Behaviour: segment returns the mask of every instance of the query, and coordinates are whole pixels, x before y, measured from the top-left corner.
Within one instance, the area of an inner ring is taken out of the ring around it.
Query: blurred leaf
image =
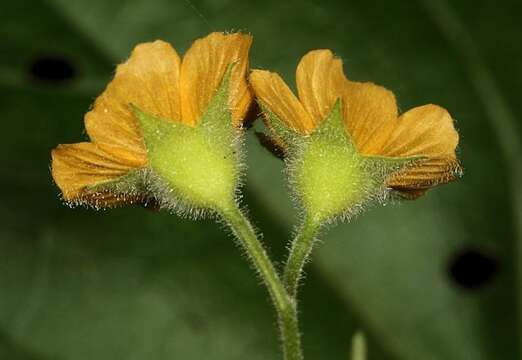
[[[369,359],[516,359],[519,335],[514,321],[517,305],[515,219],[510,184],[513,168],[502,156],[503,138],[491,136],[493,127],[468,66],[442,31],[427,2],[372,2],[358,1],[318,2],[237,1],[99,0],[37,0],[29,2],[2,2],[0,32],[4,40],[0,62],[0,108],[5,129],[0,156],[3,166],[0,241],[0,357],[11,359],[278,359],[275,318],[265,293],[226,233],[209,222],[193,222],[135,207],[102,212],[66,208],[60,204],[48,170],[50,149],[59,143],[82,140],[82,115],[110,78],[115,64],[125,59],[136,42],[163,38],[183,52],[195,38],[214,30],[245,29],[255,36],[252,65],[281,72],[290,83],[298,60],[308,49],[329,47],[344,59],[349,78],[383,84],[396,92],[402,110],[428,102],[444,105],[455,116],[462,137],[461,157],[467,172],[461,181],[430,192],[421,200],[374,209],[347,225],[342,225],[321,237],[324,241],[307,276],[301,307],[307,359],[340,359],[351,347],[345,336],[362,327],[368,336]],[[503,5],[452,0],[453,10],[484,55],[480,62],[490,69],[500,85],[498,94],[513,113],[520,113],[522,44],[518,41],[520,4],[504,0]],[[281,172],[282,164],[260,147],[250,135],[246,202],[277,259],[281,259],[295,218]],[[497,259],[499,273],[481,287],[470,289],[456,283],[447,268],[459,250],[472,247]],[[51,56],[69,61],[76,73],[70,80],[43,81],[30,74],[37,60]]]

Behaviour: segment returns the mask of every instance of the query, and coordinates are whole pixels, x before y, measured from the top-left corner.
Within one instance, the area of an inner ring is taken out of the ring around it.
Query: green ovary
[[[312,141],[304,152],[302,158],[298,161],[294,174],[299,193],[309,215],[319,222],[348,212],[363,201],[371,184],[371,178],[364,170],[362,158],[354,151],[347,147],[335,146],[319,141]]]
[[[224,146],[218,143],[209,142],[199,131],[186,131],[185,136],[173,135],[160,146],[149,153],[149,161],[153,170],[170,185],[177,195],[182,197],[189,202],[202,207],[221,208],[230,204],[233,200],[238,176],[237,159],[230,146]]]

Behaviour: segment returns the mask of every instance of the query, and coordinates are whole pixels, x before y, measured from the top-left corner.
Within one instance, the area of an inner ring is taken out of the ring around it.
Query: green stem
[[[313,247],[315,238],[320,226],[316,223],[307,217],[304,221],[297,235],[293,241],[288,259],[285,267],[284,276],[284,284],[287,291],[293,299],[296,299],[300,278],[301,279],[304,267]]]
[[[250,259],[259,273],[269,292],[277,312],[284,355],[284,360],[303,360],[295,301],[288,295],[276,271],[263,246],[259,240],[251,224],[242,212],[235,206],[231,206],[225,210],[221,211],[221,215],[230,227],[242,246],[246,251]]]

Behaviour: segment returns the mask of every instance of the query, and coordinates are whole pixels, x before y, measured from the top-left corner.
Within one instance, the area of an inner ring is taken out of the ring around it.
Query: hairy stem
[[[221,215],[226,221],[239,241],[241,245],[246,251],[249,257],[266,286],[270,294],[272,300],[277,312],[284,355],[284,360],[302,360],[303,356],[301,347],[296,306],[295,301],[288,294],[285,289],[273,264],[269,258],[263,246],[259,240],[251,224],[242,212],[237,207],[233,206],[223,211],[222,210]]]
[[[303,223],[297,235],[292,243],[290,253],[284,271],[284,284],[287,291],[293,299],[296,299],[298,286],[303,273],[303,269],[314,245],[315,236],[320,226],[306,218]]]

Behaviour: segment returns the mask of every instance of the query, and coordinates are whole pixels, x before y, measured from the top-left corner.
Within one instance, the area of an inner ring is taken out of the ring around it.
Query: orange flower
[[[406,198],[416,198],[435,185],[448,182],[456,178],[460,172],[460,167],[455,154],[458,138],[452,118],[445,109],[435,105],[426,105],[414,108],[399,116],[395,98],[392,92],[375,84],[350,81],[344,76],[342,61],[334,56],[330,50],[314,50],[304,56],[297,67],[296,74],[298,97],[294,95],[278,74],[261,70],[254,70],[250,76],[250,82],[258,99],[263,107],[274,114],[289,127],[304,136],[311,134],[327,117],[336,101],[340,98],[342,109],[342,118],[346,132],[360,154],[367,156],[374,156],[400,158],[419,157],[418,161],[389,177],[386,181],[386,186],[398,192]]]
[[[72,203],[85,203],[103,207],[146,200],[143,193],[125,193],[91,191],[95,187],[119,179],[135,170],[148,167],[147,151],[139,124],[130,105],[134,105],[141,110],[162,119],[191,126],[197,125],[220,85],[224,75],[230,65],[235,64],[230,75],[228,104],[234,126],[240,126],[251,102],[252,97],[245,78],[248,67],[248,54],[252,40],[251,36],[238,33],[231,34],[213,33],[206,37],[195,41],[182,60],[174,48],[166,42],[158,41],[137,45],[128,60],[117,67],[116,74],[105,90],[96,100],[92,109],[85,116],[85,127],[91,142],[61,145],[52,151],[52,176],[62,192],[65,200]]]

